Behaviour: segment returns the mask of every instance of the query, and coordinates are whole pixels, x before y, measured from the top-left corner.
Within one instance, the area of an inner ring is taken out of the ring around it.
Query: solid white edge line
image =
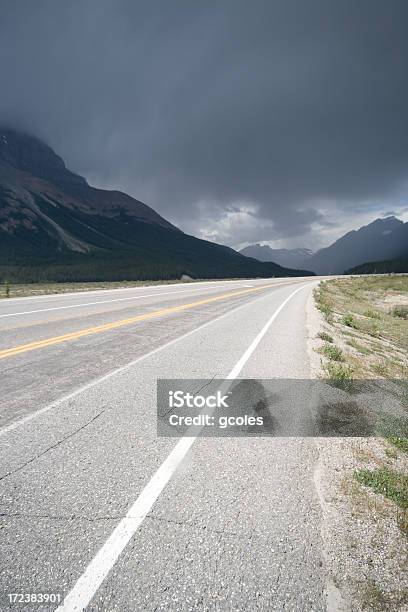
[[[249,306],[252,303],[265,297],[265,293],[252,300],[234,308],[211,320],[168,342],[124,365],[116,369],[81,386],[72,392],[56,400],[44,407],[0,429],[0,437],[18,428],[28,422],[57,407],[63,403],[70,400],[114,376],[119,374],[131,368],[138,363],[147,358],[170,346],[219,320],[220,320],[239,310]],[[286,288],[286,285],[277,285],[276,288]],[[275,289],[275,287],[271,287],[267,289]]]
[[[54,307],[21,312],[0,314],[0,318],[13,317],[18,316],[58,310],[77,308],[94,305],[118,302],[141,299],[151,297],[158,297],[164,295],[176,295],[183,293],[188,293],[200,291],[202,292],[206,289],[212,290],[213,287],[207,287],[205,288],[189,289],[177,291],[164,292],[134,296],[109,300],[103,300],[92,302],[71,305]],[[224,289],[225,285],[218,287],[214,287],[215,290],[220,289]],[[238,287],[244,287],[248,285],[238,285]]]
[[[128,543],[142,523],[163,490],[187,454],[197,437],[197,435],[182,437],[143,489],[124,517],[118,524],[109,537],[93,558],[70,592],[66,596],[63,603],[57,608],[57,612],[76,612],[83,611],[90,602]],[[227,379],[232,381],[236,378],[276,318],[289,301],[301,290],[309,285],[303,285],[290,294],[282,303],[266,323],[228,375]]]
[[[99,294],[109,294],[113,292],[118,292],[135,290],[154,289],[160,289],[170,287],[180,287],[187,286],[189,282],[180,282],[178,283],[173,283],[150,285],[149,284],[145,285],[129,287],[121,287],[113,289],[101,289],[78,291],[66,292],[47,294],[43,294],[31,296],[25,296],[10,298],[0,298],[0,304],[4,302],[8,303],[15,302],[22,302],[28,300],[45,299],[49,299],[80,296]],[[259,281],[278,280],[282,278],[305,278],[303,277],[273,277],[269,278],[245,279],[238,279],[230,280],[222,279],[210,281],[195,281],[191,284],[195,286],[208,284],[229,283],[228,284],[251,281]]]

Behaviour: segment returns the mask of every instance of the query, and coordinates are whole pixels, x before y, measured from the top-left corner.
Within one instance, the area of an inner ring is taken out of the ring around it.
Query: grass
[[[349,313],[347,313],[342,317],[341,321],[343,325],[356,329],[358,328],[357,322],[356,321],[353,315]]]
[[[398,515],[397,519],[397,523],[399,528],[404,535],[408,538],[408,511],[404,510],[402,510]]]
[[[373,364],[371,367],[372,371],[376,374],[382,377],[387,377],[388,375],[389,370],[386,364]]]
[[[408,306],[402,305],[398,306],[395,306],[392,310],[391,312],[392,316],[408,320]]]
[[[374,323],[373,323],[370,325],[365,329],[366,333],[372,337],[376,338],[380,338],[381,336],[381,332],[379,326]]]
[[[329,341],[321,334],[327,334],[332,340],[331,344],[335,343],[341,348],[344,363],[352,366],[354,378],[370,378],[374,376],[393,379],[406,379],[408,375],[408,305],[396,305],[390,312],[390,305],[408,300],[408,276],[390,276],[377,277],[341,278],[322,282],[315,293],[316,305],[325,315],[329,328],[318,336],[325,342]],[[332,352],[325,348],[321,352],[331,361]],[[342,374],[342,372],[335,372],[335,377]],[[348,346],[356,350],[348,350]]]
[[[400,508],[404,510],[408,509],[408,475],[385,468],[381,468],[374,470],[362,469],[355,472],[355,479],[361,484],[372,489],[375,493],[380,494],[396,503]]]
[[[388,440],[389,442],[401,451],[408,454],[408,438],[396,437],[389,437]]]
[[[390,379],[397,383],[397,389],[392,382],[389,392],[400,402],[402,410],[408,406],[408,395],[406,387],[408,372],[408,306],[396,306],[390,311],[391,302],[404,302],[408,294],[408,277],[374,277],[333,279],[321,284],[315,296],[322,312],[329,306],[331,314],[326,320],[329,324],[327,331],[321,332],[318,337],[325,342],[319,351],[323,355],[322,366],[325,374],[333,386],[351,392],[358,388],[358,383],[353,379]],[[354,483],[359,489],[371,516],[379,517],[384,511],[386,519],[394,520],[403,534],[408,537],[408,476],[403,463],[408,451],[408,434],[405,427],[406,417],[402,423],[394,423],[388,412],[386,418],[375,423],[375,434],[387,440],[385,456],[370,458],[370,469],[360,469],[354,473]],[[356,415],[359,432],[364,424],[364,413],[360,404],[356,403]],[[371,490],[378,495],[368,497],[359,484]],[[390,505],[385,504],[385,499],[391,500],[396,506],[393,511]],[[381,599],[381,592],[372,592],[373,599]],[[388,386],[382,386],[383,392],[388,394]],[[323,334],[330,336],[330,343]],[[353,414],[349,414],[352,424]],[[344,417],[340,424],[343,428]]]
[[[318,333],[317,337],[322,340],[329,343],[333,343],[333,336],[324,331]]]
[[[386,448],[384,452],[389,459],[396,459],[398,458],[398,454],[395,449]]]
[[[0,289],[0,298],[4,299],[18,297],[27,297],[39,295],[59,294],[99,290],[106,290],[158,285],[165,284],[172,284],[188,282],[197,282],[199,281],[166,280],[164,281],[132,281],[110,282],[100,282],[44,283],[20,284],[15,284],[5,283]]]
[[[345,365],[337,363],[333,361],[329,361],[328,363],[324,365],[324,370],[329,379],[333,385],[339,388],[346,390],[350,390],[352,386],[353,374],[353,370],[350,365]]]
[[[314,290],[314,296],[317,308],[324,315],[327,322],[331,322],[333,314],[334,314],[333,307],[329,294],[326,291],[325,282],[322,282],[318,288]]]
[[[322,347],[321,351],[329,360],[334,361],[342,362],[344,359],[343,354],[340,348],[331,344],[327,343]]]
[[[381,319],[381,315],[379,312],[372,309],[369,309],[364,312],[364,316],[374,319]]]
[[[347,340],[347,344],[352,347],[356,350],[363,355],[369,355],[373,353],[373,350],[367,347],[360,344],[353,339]]]

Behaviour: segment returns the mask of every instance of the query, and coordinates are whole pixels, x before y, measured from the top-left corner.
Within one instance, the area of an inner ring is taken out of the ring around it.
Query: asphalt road
[[[8,593],[60,593],[62,610],[325,610],[325,584],[322,566],[321,511],[312,479],[318,454],[312,438],[172,438],[156,436],[156,384],[158,378],[207,379],[309,378],[305,303],[316,282],[315,278],[244,280],[91,292],[0,301],[0,374],[1,378],[0,447],[0,559],[0,609],[57,609],[56,605],[8,604]]]

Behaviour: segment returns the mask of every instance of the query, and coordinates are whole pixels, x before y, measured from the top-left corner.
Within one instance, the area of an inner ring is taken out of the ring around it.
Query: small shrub
[[[393,316],[407,320],[408,318],[408,306],[404,305],[399,305],[401,306],[395,306],[391,311]]]
[[[368,310],[364,312],[364,316],[375,319],[381,319],[381,314],[377,311],[370,309],[368,309]]]
[[[353,328],[357,329],[357,323],[355,319],[352,314],[348,313],[349,314],[345,314],[342,318],[342,323],[347,326]]]
[[[381,376],[386,376],[388,372],[388,370],[387,365],[383,364],[373,364],[372,367],[373,372]]]
[[[344,361],[344,359],[342,351],[337,347],[330,344],[325,344],[322,349],[322,353],[329,359],[333,361]]]
[[[378,338],[381,336],[381,332],[380,330],[376,324],[372,324],[367,330],[367,333],[371,336],[377,338]]]
[[[325,291],[323,286],[318,289],[314,291],[314,296],[316,304],[317,309],[325,316],[326,320],[333,314],[333,310],[332,305]]]
[[[317,307],[325,316],[329,316],[333,314],[333,312],[332,308],[328,303],[324,302],[319,302],[321,303],[318,303]]]
[[[333,343],[333,337],[329,334],[328,333],[323,331],[318,333],[318,338],[319,338],[324,341],[329,343]]]
[[[350,365],[345,365],[341,364],[331,361],[330,361],[323,367],[330,380],[333,385],[339,388],[346,390],[350,390],[352,386],[352,376],[353,370]]]

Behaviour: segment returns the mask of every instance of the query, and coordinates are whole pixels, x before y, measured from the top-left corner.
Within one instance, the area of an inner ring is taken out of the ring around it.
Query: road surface
[[[1,556],[0,609],[22,609],[8,603],[7,593],[60,593],[60,610],[324,610],[326,605],[321,536],[321,507],[312,481],[318,454],[312,438],[158,438],[156,432],[156,383],[158,378],[206,379],[217,378],[309,378],[305,305],[317,278],[209,282],[0,300],[0,362],[2,402],[0,417]],[[25,609],[56,609],[58,604],[42,607],[31,602]]]

